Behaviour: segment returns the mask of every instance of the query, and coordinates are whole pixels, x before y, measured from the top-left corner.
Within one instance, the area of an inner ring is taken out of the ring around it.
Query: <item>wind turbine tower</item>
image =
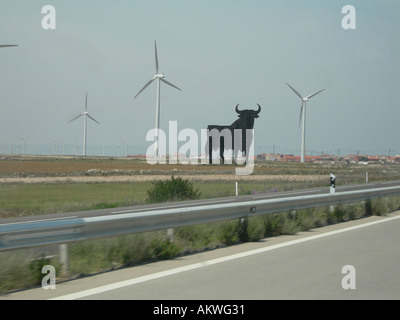
[[[323,89],[318,91],[305,97],[301,97],[303,96],[291,86],[287,83],[286,83],[293,91],[302,101],[301,110],[300,109],[299,127],[302,119],[302,129],[301,150],[301,160],[302,164],[304,162],[305,152],[305,136],[306,116],[306,105],[310,98],[311,98],[326,89]]]
[[[101,124],[96,120],[88,113],[87,108],[87,93],[86,91],[85,107],[84,112],[80,114],[68,122],[71,122],[82,116],[84,116],[84,126],[83,145],[83,156],[86,156],[86,150],[87,132],[87,119],[88,117],[95,122],[99,124]]]
[[[159,140],[158,142],[159,134],[160,112],[160,81],[161,81],[172,87],[177,88],[175,89],[182,90],[166,80],[165,81],[165,76],[163,73],[159,73],[159,68],[157,52],[156,40],[155,42],[155,74],[153,78],[145,84],[143,88],[138,92],[134,98],[135,98],[148,86],[155,80],[157,80],[157,86],[156,105],[155,130],[156,128],[155,135],[155,145],[154,156],[158,158]]]

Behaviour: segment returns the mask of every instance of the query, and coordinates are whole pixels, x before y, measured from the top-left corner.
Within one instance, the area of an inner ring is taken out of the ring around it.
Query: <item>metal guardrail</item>
[[[108,215],[95,217],[73,218],[64,218],[49,220],[0,224],[0,251],[26,247],[63,243],[133,233],[145,232],[191,225],[243,218],[255,216],[314,207],[327,206],[343,203],[355,202],[380,197],[386,197],[400,194],[400,186],[396,186],[354,191],[298,196],[264,200],[248,200],[237,202],[207,205],[200,205],[191,207],[164,209],[152,209],[147,211]]]

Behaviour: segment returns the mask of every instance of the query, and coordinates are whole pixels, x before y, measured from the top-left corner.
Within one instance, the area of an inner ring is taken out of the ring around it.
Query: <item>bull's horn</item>
[[[241,112],[243,111],[238,110],[238,105],[239,105],[238,103],[235,109],[235,110],[239,115]]]
[[[258,111],[257,109],[256,114],[259,114],[261,110],[261,108],[259,104],[257,104],[258,106]]]

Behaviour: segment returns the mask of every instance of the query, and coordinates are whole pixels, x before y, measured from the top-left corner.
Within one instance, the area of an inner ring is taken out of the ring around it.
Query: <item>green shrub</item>
[[[326,208],[325,211],[326,219],[326,223],[329,225],[338,223],[338,216],[336,215],[334,210],[332,211],[331,212],[330,208]],[[340,217],[340,214],[339,215]]]
[[[368,214],[368,216],[373,214],[372,211],[372,203],[371,199],[369,199],[365,201],[365,212],[367,216]]]
[[[296,221],[300,231],[307,231],[311,229],[317,225],[316,212],[312,209],[305,209],[303,210],[299,210],[299,211],[296,215]]]
[[[243,218],[245,219],[240,219],[238,222],[237,230],[238,234],[238,237],[239,241],[244,242],[248,242],[249,240],[248,230],[249,220],[248,218]]]
[[[82,275],[94,273],[106,269],[110,268],[109,258],[110,256],[107,246],[107,240],[92,240],[88,241],[77,242],[70,245],[69,252],[70,264],[69,269],[72,274],[77,273]]]
[[[239,241],[239,237],[238,222],[236,221],[227,221],[222,224],[220,234],[220,240],[223,244],[230,245]]]
[[[37,272],[33,273],[26,260],[26,250],[22,250],[21,252],[15,252],[11,251],[7,252],[0,252],[0,292],[3,292],[31,286],[38,284],[38,276]]]
[[[147,201],[151,203],[171,201],[186,200],[192,200],[200,198],[200,193],[198,189],[194,189],[193,185],[190,181],[182,179],[181,177],[176,178],[175,179],[173,175],[170,180],[153,182],[153,186],[147,192],[148,196]]]
[[[386,199],[384,198],[376,198],[371,201],[371,211],[373,215],[379,215],[377,216],[386,215],[389,211]]]
[[[177,243],[182,243],[186,250],[196,250],[201,249],[210,245],[213,241],[215,237],[215,224],[203,224],[205,225],[188,226],[176,228],[174,232],[174,239],[176,239]]]
[[[265,217],[252,217],[231,221],[225,222],[222,228],[221,233],[221,242],[228,245],[239,242],[251,242],[260,240],[264,237],[265,229]]]
[[[30,262],[29,267],[31,271],[34,282],[34,284],[38,284],[37,285],[41,284],[42,280],[45,275],[43,274],[42,273],[42,268],[47,265],[50,265],[50,259],[43,256],[40,257],[35,259]]]
[[[121,265],[125,265],[129,264],[136,259],[137,255],[137,251],[138,247],[135,246],[135,241],[130,237],[122,236],[117,238],[113,241],[109,241],[109,243],[105,249],[106,253],[107,261],[113,264]]]
[[[327,218],[328,212],[326,208],[315,208],[312,215],[313,223],[313,228],[317,228],[325,226],[328,224]]]
[[[268,236],[276,236],[282,234],[283,223],[283,219],[281,215],[279,214],[273,214],[267,216],[265,224],[265,235]]]
[[[341,222],[345,220],[346,215],[346,211],[344,205],[340,204],[335,206],[334,207],[333,214],[335,217],[337,222]]]
[[[282,226],[281,233],[286,235],[295,234],[299,231],[300,228],[299,227],[296,221],[296,216],[291,213],[285,213],[287,214],[282,214]]]
[[[265,229],[265,218],[263,217],[253,217],[249,219],[248,218],[247,231],[247,236],[248,240],[246,241],[257,241],[263,238],[264,237]]]
[[[169,240],[162,240],[155,239],[152,243],[152,247],[154,254],[154,256],[158,259],[164,260],[175,257],[181,250],[181,249],[176,243]]]
[[[358,219],[365,215],[366,214],[365,210],[365,206],[360,202],[358,203],[348,205],[348,215],[350,220]]]
[[[387,204],[388,206],[388,210],[391,211],[395,211],[399,209],[400,202],[399,200],[400,198],[398,197],[390,197],[388,200]]]

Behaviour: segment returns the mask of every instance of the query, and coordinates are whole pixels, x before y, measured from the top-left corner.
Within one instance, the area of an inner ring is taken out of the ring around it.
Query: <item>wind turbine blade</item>
[[[179,90],[181,90],[181,89],[169,82],[162,78],[160,80],[169,85]]]
[[[138,92],[134,98],[135,98],[148,86],[156,79],[154,76],[154,78],[147,82],[143,88]]]
[[[297,91],[291,86],[286,82],[286,83],[294,92],[302,101],[303,99],[303,98],[299,92]]]
[[[75,117],[71,120],[68,122],[71,122],[75,120],[85,114],[82,114],[84,113],[80,114],[79,115]]]
[[[85,105],[85,112],[87,112],[87,93],[86,91]]]
[[[317,92],[310,95],[306,97],[308,99],[316,95],[326,89],[324,89],[317,91]]]
[[[156,70],[156,74],[158,74],[159,65],[158,62],[157,49],[156,44],[156,40],[155,42],[155,60]]]
[[[0,45],[0,47],[12,47],[17,46],[19,45]]]
[[[97,123],[100,124],[100,123],[91,116],[88,114],[87,115],[88,117]]]

